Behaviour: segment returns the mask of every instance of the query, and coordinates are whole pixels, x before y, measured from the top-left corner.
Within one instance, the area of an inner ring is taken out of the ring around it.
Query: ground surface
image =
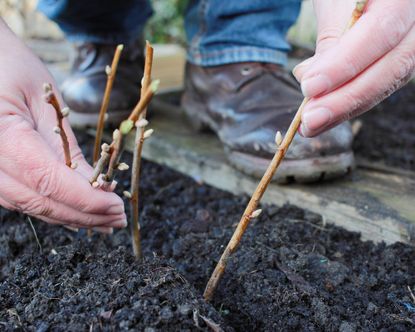
[[[414,171],[415,169],[415,88],[414,83],[408,85],[393,95],[374,109],[359,118],[362,121],[363,125],[355,140],[354,147],[356,154],[361,157],[384,164]]]
[[[147,259],[143,264],[135,263],[131,255],[128,230],[119,231],[110,237],[95,235],[91,243],[85,236],[39,222],[33,222],[42,247],[41,252],[30,227],[23,216],[5,212],[0,223],[0,330],[25,330],[34,331],[63,330],[80,331],[84,330],[105,331],[136,329],[148,331],[187,330],[214,330],[217,323],[225,330],[250,331],[375,331],[407,331],[415,329],[415,302],[409,290],[415,291],[415,249],[401,244],[389,246],[360,241],[358,235],[335,227],[324,225],[320,217],[295,207],[265,207],[264,212],[249,228],[239,249],[231,261],[226,274],[211,305],[204,303],[201,296],[208,277],[228,240],[247,200],[198,183],[173,171],[147,162],[143,172],[142,189],[145,195],[142,219],[143,248]],[[128,181],[120,179],[119,192],[128,188]],[[80,137],[83,144],[89,143],[87,137]],[[207,324],[201,316],[208,318]]]

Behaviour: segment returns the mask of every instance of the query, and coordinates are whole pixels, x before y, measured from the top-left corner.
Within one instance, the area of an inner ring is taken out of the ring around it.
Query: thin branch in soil
[[[95,166],[92,177],[91,177],[90,181],[89,181],[91,185],[95,185],[96,186],[99,175],[103,172],[105,168],[108,164],[110,156],[110,146],[105,143],[101,145],[101,152],[100,157],[96,163]]]
[[[242,216],[232,237],[224,251],[211,276],[204,291],[204,297],[206,301],[210,301],[212,299],[219,282],[225,271],[230,256],[234,253],[241,241],[242,237],[246,230],[250,222],[256,215],[258,210],[256,210],[262,198],[277,169],[281,163],[301,124],[301,117],[303,110],[309,99],[305,98],[300,106],[291,123],[286,134],[278,148],[265,173],[260,181],[249,202]],[[366,1],[360,1],[356,3],[356,8],[353,14],[347,29],[351,28],[364,11],[366,6]]]
[[[100,152],[100,147],[103,133],[105,118],[107,111],[110,99],[111,93],[117,70],[120,57],[124,46],[121,44],[116,47],[116,48],[112,63],[110,67],[106,66],[107,82],[103,99],[100,111],[97,125],[95,141],[93,157],[93,162],[94,166],[98,160]]]
[[[43,249],[41,245],[35,229],[32,221],[30,217],[31,216],[27,216],[28,221],[31,228],[35,237],[35,239],[39,248],[39,249],[42,253],[42,249]]]
[[[130,115],[127,120],[125,120],[120,124],[119,129],[116,129],[113,134],[113,139],[109,147],[108,156],[101,153],[101,157],[97,162],[93,175],[90,180],[91,185],[95,187],[99,186],[97,180],[99,176],[108,164],[108,168],[103,178],[104,182],[104,186],[110,186],[113,179],[115,172],[118,168],[120,156],[123,150],[123,136],[128,135],[133,128],[135,123],[142,112],[146,109],[148,104],[156,92],[159,84],[159,80],[151,82],[151,83],[143,98],[141,98]]]
[[[116,129],[113,133],[113,140],[110,146],[110,155],[107,172],[106,173],[103,178],[104,181],[107,182],[111,183],[114,177],[115,171],[117,168],[121,154],[122,147],[123,143],[123,138],[121,133],[119,129]]]
[[[44,96],[45,101],[53,106],[56,114],[57,124],[55,128],[53,129],[55,133],[60,135],[64,152],[65,162],[68,167],[76,168],[76,164],[71,162],[71,156],[68,138],[63,126],[63,120],[69,113],[69,109],[65,108],[61,109],[59,102],[54,92],[51,84],[45,83],[43,87],[45,95]]]
[[[412,300],[415,305],[415,296],[410,286],[408,284],[407,288],[410,294]]]
[[[141,240],[139,217],[139,184],[141,168],[142,151],[146,133],[145,128],[148,124],[146,118],[147,108],[146,106],[140,115],[139,114],[138,120],[135,124],[136,128],[135,144],[133,158],[131,181],[130,196],[131,226],[133,250],[135,257],[139,259],[142,257]],[[150,85],[153,60],[153,48],[150,43],[146,40],[146,53],[144,73],[142,81],[141,95],[144,95],[148,89]]]
[[[160,81],[158,80],[154,80],[156,81],[152,81],[146,90],[143,96],[142,96],[130,115],[127,121],[131,121],[134,126],[135,122],[139,119],[140,114],[144,112],[147,108],[147,106],[156,92],[158,88]],[[131,127],[130,131],[133,128]]]

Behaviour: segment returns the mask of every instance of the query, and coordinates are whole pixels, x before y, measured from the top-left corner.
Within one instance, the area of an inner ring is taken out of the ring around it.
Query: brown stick
[[[139,217],[139,183],[141,168],[142,151],[144,142],[144,136],[146,121],[142,121],[146,116],[147,106],[140,115],[136,124],[136,128],[135,146],[133,158],[132,173],[131,186],[130,190],[131,196],[130,203],[132,236],[132,242],[134,254],[136,258],[142,258],[141,239]],[[153,48],[150,43],[146,40],[146,55],[144,73],[141,90],[142,97],[150,86],[153,58]]]
[[[363,14],[367,4],[368,0],[357,1],[355,8],[353,12],[352,17],[346,29],[346,31],[350,29],[360,18]]]
[[[108,144],[104,143],[101,147],[101,153],[100,157],[96,163],[95,167],[94,168],[93,174],[89,181],[91,185],[95,185],[97,181],[99,176],[107,165],[109,161],[110,157],[110,147]]]
[[[124,46],[122,45],[117,45],[115,53],[112,62],[111,67],[107,67],[107,82],[102,103],[100,111],[97,125],[95,141],[93,158],[93,162],[94,166],[97,161],[98,161],[104,126],[105,117],[108,107],[111,93],[117,70],[120,57]]]
[[[114,172],[117,167],[121,153],[122,149],[123,139],[122,135],[119,129],[116,129],[113,134],[113,140],[110,146],[110,156],[109,160],[107,173],[105,174],[103,178],[105,182],[112,182],[114,176]]]
[[[244,233],[253,217],[258,214],[256,210],[261,199],[273,177],[277,169],[284,157],[301,123],[301,116],[304,108],[308,101],[308,98],[305,98],[294,117],[284,138],[281,144],[277,150],[272,160],[260,182],[253,194],[244,212],[232,237],[224,251],[211,276],[204,292],[204,297],[206,301],[210,301],[213,297],[215,291],[219,282],[225,271],[227,263],[230,257],[234,252],[238,246]],[[360,13],[360,17],[364,10],[367,1],[361,1],[356,4],[356,9],[351,20],[351,24],[349,23],[348,27],[351,27],[356,21],[356,12]]]
[[[68,167],[73,167],[76,165],[72,165],[71,158],[69,143],[66,133],[63,126],[63,119],[68,113],[67,109],[61,109],[59,103],[58,99],[53,91],[52,85],[48,83],[45,83],[43,88],[45,93],[44,97],[46,102],[52,105],[56,113],[57,125],[54,129],[55,133],[59,134],[61,138],[64,152],[65,162]]]
[[[128,120],[135,124],[135,123],[138,119],[141,113],[145,111],[147,108],[147,106],[156,92],[158,88],[159,84],[159,80],[154,80],[156,81],[152,81],[146,90],[143,96],[142,96],[137,104],[128,118]]]

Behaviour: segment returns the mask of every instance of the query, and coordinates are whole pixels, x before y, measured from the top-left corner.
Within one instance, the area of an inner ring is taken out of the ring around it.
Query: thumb
[[[314,0],[314,8],[317,20],[317,34],[315,55],[297,65],[293,70],[293,75],[300,84],[303,76],[308,70],[318,59],[320,55],[324,53],[335,45],[336,45],[339,39],[343,34],[351,13],[355,5],[355,1],[345,0],[341,1],[335,0]]]

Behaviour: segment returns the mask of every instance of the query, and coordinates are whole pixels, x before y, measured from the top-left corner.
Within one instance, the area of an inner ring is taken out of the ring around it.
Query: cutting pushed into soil
[[[243,238],[241,247],[232,257],[212,303],[206,303],[202,296],[207,281],[223,249],[232,234],[242,206],[247,203],[247,197],[237,197],[203,184],[156,164],[144,162],[141,189],[146,193],[141,202],[142,244],[145,261],[137,261],[132,254],[129,230],[122,230],[109,237],[95,234],[89,239],[85,233],[76,233],[32,220],[39,242],[25,216],[3,210],[0,226],[0,325],[2,330],[46,331],[50,330],[89,331],[145,330],[150,331],[204,330],[209,331],[277,331],[281,330],[332,331],[408,331],[415,328],[415,283],[414,248],[402,244],[388,245],[361,241],[358,235],[324,223],[319,216],[293,206],[266,206],[259,218],[255,219]],[[79,133],[80,142],[90,156],[91,139]],[[122,175],[117,191],[127,190],[130,185],[127,175]]]

